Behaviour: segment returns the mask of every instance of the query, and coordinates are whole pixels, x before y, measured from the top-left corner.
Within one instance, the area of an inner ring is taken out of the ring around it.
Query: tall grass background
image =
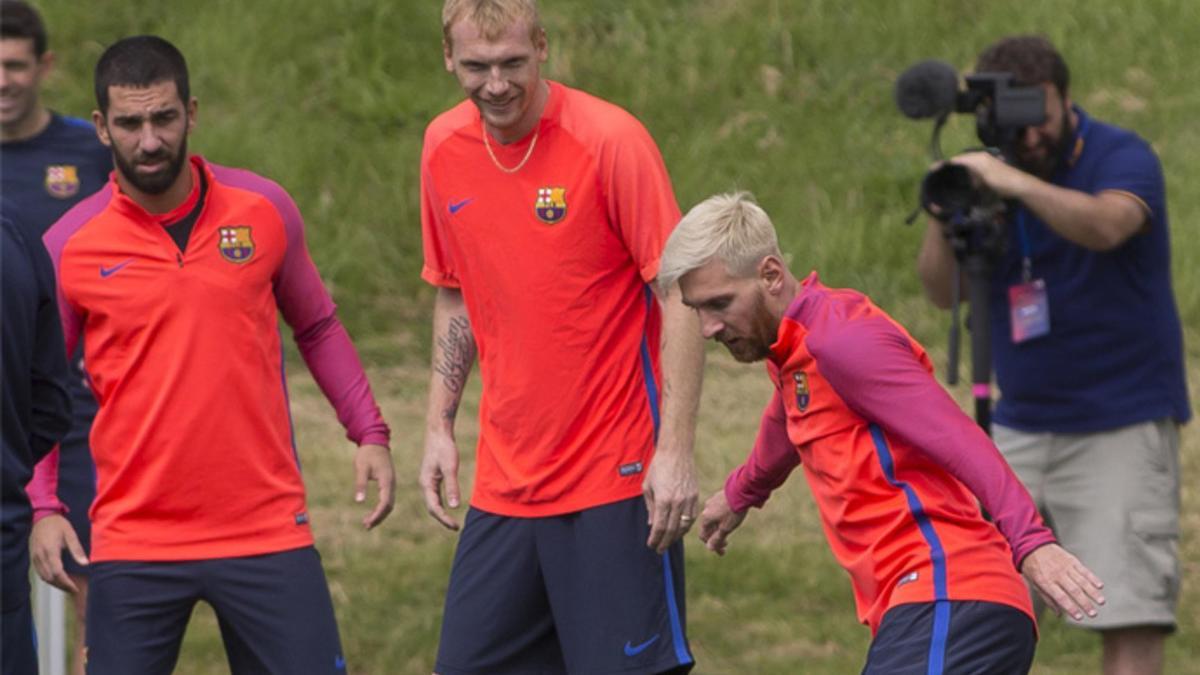
[[[1153,144],[1165,167],[1172,227],[1175,289],[1194,364],[1200,316],[1200,245],[1196,241],[1200,171],[1200,5],[1190,0],[1065,0],[994,2],[979,0],[542,0],[551,48],[545,75],[617,102],[637,115],[659,141],[683,209],[717,191],[749,189],[772,215],[798,275],[817,268],[828,285],[859,287],[896,316],[940,357],[948,318],[922,299],[913,266],[922,228],[903,225],[927,165],[930,124],[905,120],[892,103],[892,82],[906,66],[923,58],[940,58],[966,71],[983,45],[1010,32],[1043,32],[1060,47],[1072,68],[1072,96],[1093,115],[1136,130]],[[60,65],[44,95],[55,110],[87,118],[94,107],[90,71],[103,48],[121,36],[149,32],[172,39],[188,56],[200,119],[190,147],[213,161],[257,170],[287,187],[305,216],[309,247],[365,359],[392,429],[401,493],[396,512],[380,531],[362,534],[352,503],[349,451],[332,415],[299,365],[293,372],[294,410],[314,516],[352,673],[421,673],[431,668],[454,539],[424,515],[414,484],[420,451],[432,291],[420,281],[418,162],[424,126],[463,95],[441,64],[440,2],[433,0],[287,0],[164,2],[46,0],[40,3]],[[870,635],[854,622],[849,582],[828,553],[805,487],[796,479],[736,535],[730,554],[718,561],[691,542],[688,561],[690,635],[703,673],[857,673]],[[760,372],[711,352],[697,451],[704,493],[711,492],[747,448],[768,390]],[[1197,441],[1190,427],[1184,434],[1184,594],[1179,634],[1170,641],[1170,672],[1200,673],[1200,597],[1190,589],[1198,571]],[[1098,648],[1092,636],[1048,620],[1043,627],[1037,673],[1096,673]],[[199,610],[177,672],[226,673],[212,614]],[[477,384],[459,415],[465,478],[470,478]],[[975,144],[972,119],[959,116],[942,138],[947,153]]]

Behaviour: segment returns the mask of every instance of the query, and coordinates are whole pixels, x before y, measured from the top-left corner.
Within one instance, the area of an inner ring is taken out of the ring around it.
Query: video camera
[[[1017,144],[1026,127],[1045,123],[1045,91],[1039,86],[1017,86],[1015,76],[1008,73],[979,73],[966,76],[966,89],[959,91],[959,78],[954,68],[943,62],[930,60],[912,66],[896,80],[895,100],[902,113],[913,119],[937,118],[931,140],[931,156],[940,163],[925,175],[920,189],[920,207],[907,219],[910,224],[922,208],[944,224],[943,232],[953,249],[956,261],[968,279],[976,421],[990,434],[990,372],[991,364],[988,322],[992,268],[1002,255],[1007,241],[1005,221],[1008,206],[997,194],[979,184],[965,166],[941,161],[940,131],[951,113],[975,113],[977,135],[988,151],[1013,163]],[[956,268],[951,283],[951,330],[948,348],[947,380],[957,384],[959,329],[960,272]]]
[[[978,73],[966,76],[966,89],[959,91],[957,74],[952,66],[941,61],[927,60],[910,67],[896,80],[895,99],[900,112],[912,119],[936,118],[931,144],[931,153],[934,160],[943,160],[939,141],[941,128],[951,113],[975,113],[977,137],[988,150],[1011,161],[1015,145],[1026,127],[1041,124],[1045,121],[1045,92],[1040,86],[1017,86],[1014,75],[1007,73]],[[968,171],[963,167],[946,163],[929,172],[922,183],[920,201],[925,211],[946,222],[985,219],[992,220],[1003,211],[1003,204],[986,190],[974,184]]]

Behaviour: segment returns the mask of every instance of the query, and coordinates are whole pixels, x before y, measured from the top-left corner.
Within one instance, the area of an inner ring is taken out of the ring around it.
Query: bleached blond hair
[[[451,28],[455,23],[464,18],[471,20],[487,40],[496,40],[509,27],[522,20],[528,20],[531,32],[530,37],[536,43],[542,32],[536,0],[445,0],[442,15],[444,40],[447,46],[452,45]]]
[[[722,260],[731,276],[746,277],[754,275],[762,259],[770,255],[781,256],[776,231],[769,217],[748,192],[739,191],[712,196],[696,205],[681,219],[668,239],[663,252],[657,277],[660,288],[665,292],[672,288],[681,277],[715,259]]]

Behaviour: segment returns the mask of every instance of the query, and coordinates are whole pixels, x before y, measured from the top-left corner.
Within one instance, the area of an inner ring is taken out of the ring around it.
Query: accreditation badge
[[[1008,292],[1012,342],[1018,344],[1050,333],[1050,321],[1048,301],[1044,279],[1034,279],[1027,282],[1010,286]]]

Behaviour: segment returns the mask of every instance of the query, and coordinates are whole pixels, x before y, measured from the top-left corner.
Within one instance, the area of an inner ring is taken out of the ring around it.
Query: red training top
[[[313,544],[288,409],[277,310],[293,329],[300,352],[355,443],[388,444],[388,434],[357,356],[307,252],[300,213],[283,188],[250,172],[213,165],[193,156],[190,168],[207,179],[207,195],[183,253],[163,226],[196,205],[200,183],[182,207],[166,217],[151,215],[123,193],[115,180],[63,216],[44,236],[58,273],[59,303],[69,355],[83,333],[85,366],[100,407],[90,436],[99,486],[89,514],[93,522],[92,560],[181,560],[258,555]],[[57,453],[39,465],[30,493],[36,509],[62,511],[55,497]]]
[[[932,377],[932,366],[923,348],[886,314],[857,291],[825,288],[813,273],[806,281],[782,320],[767,368],[777,390],[764,415],[756,444],[745,464],[732,472],[724,488],[731,507],[737,511],[762,504],[798,463],[802,463],[834,555],[851,576],[859,619],[876,631],[887,609],[902,604],[942,600],[995,602],[1018,608],[1033,618],[1029,593],[1017,570],[1024,557],[1036,548],[1055,541],[1028,494],[985,433],[967,417]],[[982,518],[976,497],[993,517],[995,525]]]
[[[489,158],[478,108],[467,100],[437,117],[427,129],[422,159],[422,225],[425,261],[422,277],[433,285],[462,290],[477,346],[483,385],[476,479],[471,504],[478,509],[507,516],[546,516],[571,512],[640,495],[643,474],[653,455],[658,413],[660,309],[647,284],[656,276],[661,250],[680,215],[663,161],[650,135],[628,112],[582,92],[550,81],[549,98],[538,126],[526,137],[505,147],[488,138],[497,162]],[[507,174],[495,164],[520,169]]]

